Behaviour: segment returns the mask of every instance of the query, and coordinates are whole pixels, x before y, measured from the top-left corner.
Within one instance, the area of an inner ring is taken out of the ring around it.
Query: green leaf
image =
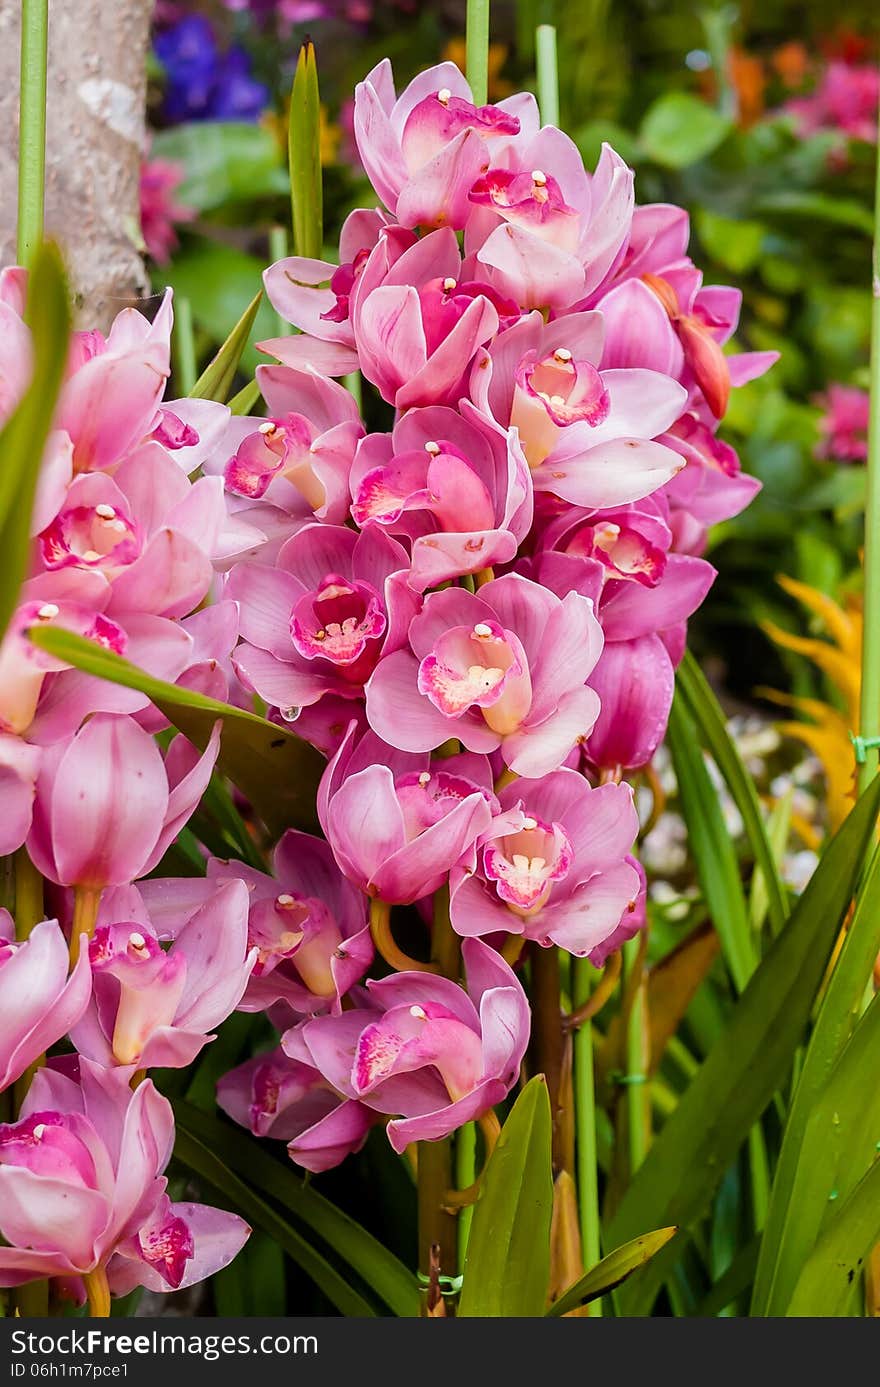
[[[857,200],[794,189],[787,189],[758,198],[754,209],[759,212],[781,213],[848,227],[871,236],[873,232],[873,215],[870,209]]]
[[[805,1177],[823,1175],[841,1129],[848,1147],[855,1147],[854,1118],[843,1123],[842,1110],[847,1091],[844,1077],[836,1068],[851,1051],[857,1036],[864,1038],[866,1022],[876,1009],[874,1005],[856,1030],[861,1002],[880,948],[880,849],[876,849],[860,891],[854,916],[822,1001],[789,1111],[773,1185],[753,1294],[752,1314],[760,1316],[784,1313],[803,1256],[806,1231],[815,1214],[802,1193]],[[878,1088],[865,1080],[864,1072],[858,1079],[857,1108],[868,1112]],[[833,1187],[845,1197],[842,1176],[824,1178],[828,1187],[819,1198],[820,1213]],[[840,1120],[828,1129],[828,1105]],[[870,1058],[865,1069],[872,1070],[875,1062]]]
[[[701,240],[706,249],[718,264],[740,275],[753,268],[759,260],[767,228],[760,222],[724,217],[706,208],[699,208],[696,214],[696,227]]]
[[[698,98],[685,92],[672,92],[659,97],[648,110],[641,124],[639,135],[644,152],[655,162],[667,168],[682,169],[707,156],[721,144],[733,128],[731,119]]]
[[[862,1293],[858,1278],[867,1256],[880,1239],[880,1161],[877,1161],[859,1183],[817,1243],[801,1272],[786,1315],[790,1317],[845,1317],[850,1314],[853,1297]]]
[[[550,1259],[549,1240],[553,1198],[551,1163],[551,1114],[545,1078],[540,1073],[529,1081],[514,1104],[483,1175],[472,1222],[464,1270],[463,1285],[458,1314],[465,1317],[531,1317],[544,1315],[548,1290]]]
[[[178,1124],[175,1145],[175,1157],[229,1200],[247,1219],[264,1231],[292,1257],[343,1315],[350,1317],[375,1317],[377,1311],[282,1214],[253,1190],[251,1182],[243,1180],[229,1168],[215,1151]]]
[[[323,240],[323,192],[320,141],[320,98],[314,45],[308,39],[301,48],[294,77],[290,107],[289,134],[289,164],[294,244],[297,255],[314,259],[321,259]]]
[[[749,1289],[752,1283],[758,1258],[760,1239],[756,1237],[738,1252],[734,1259],[715,1283],[698,1308],[697,1318],[716,1317]]]
[[[325,761],[319,752],[288,729],[239,708],[155,678],[114,653],[74,633],[47,625],[29,629],[33,643],[87,673],[144,693],[161,711],[167,719],[200,749],[204,749],[218,717],[223,723],[218,767],[249,800],[272,833],[280,834],[289,825],[313,830],[316,824],[315,795]]]
[[[292,1170],[282,1165],[250,1136],[183,1102],[174,1102],[177,1129],[206,1148],[222,1151],[227,1166],[236,1177],[241,1176],[319,1236],[376,1294],[398,1318],[419,1315],[419,1298],[415,1277],[386,1247]]]
[[[258,383],[254,380],[245,385],[229,402],[229,407],[233,415],[242,416],[250,415],[253,411],[260,399],[260,389]]]
[[[215,356],[202,373],[190,392],[190,397],[215,400],[221,403],[226,401],[252,330],[262,298],[262,290],[258,290]]]
[[[231,324],[235,324],[248,309],[261,284],[264,261],[233,246],[212,241],[200,240],[178,252],[162,273],[163,280],[174,289],[175,295],[189,299],[195,324],[213,343],[220,344],[226,340]],[[252,335],[254,342],[273,337],[276,333],[276,317],[265,298],[259,306]],[[252,377],[257,365],[264,359],[253,345],[248,344],[241,355],[240,368],[244,375]]]
[[[644,1234],[619,1247],[604,1258],[571,1287],[545,1313],[550,1317],[564,1316],[569,1311],[598,1298],[618,1286],[640,1267],[646,1263],[672,1239],[677,1231],[676,1227],[668,1227]]]
[[[880,778],[870,786],[827,847],[811,881],[735,1007],[729,1023],[655,1141],[645,1161],[625,1193],[606,1234],[617,1245],[637,1236],[644,1228],[674,1224],[688,1228],[704,1210],[725,1171],[770,1100],[787,1078],[796,1047],[800,1044],[830,954],[856,886],[865,853],[874,836],[880,797]],[[665,1251],[618,1293],[627,1315],[647,1314],[675,1256]]]
[[[257,123],[212,121],[185,124],[152,134],[152,155],[157,158],[170,160],[183,165],[185,177],[178,194],[181,202],[202,212],[235,202],[253,203],[256,198],[275,196],[286,191],[287,183],[278,142],[270,129]]]
[[[833,1219],[838,1199],[842,1205],[877,1158],[877,1138],[880,1131],[880,1087],[870,1080],[880,1045],[880,997],[875,998],[843,1052],[808,1119],[789,1202],[788,1213],[776,1259],[775,1273],[764,1314],[772,1316],[784,1314],[803,1266],[824,1227]]]
[[[757,951],[751,929],[735,848],[725,822],[718,793],[712,784],[692,721],[681,698],[674,698],[666,739],[673,759],[682,811],[688,831],[688,840],[701,889],[713,924],[721,940],[722,950],[737,991],[743,992],[758,962]]]
[[[15,608],[27,564],[30,546],[30,525],[40,461],[51,429],[54,406],[62,384],[67,355],[70,320],[67,292],[61,259],[55,245],[45,244],[37,251],[30,274],[26,320],[32,331],[33,369],[29,387],[0,433],[0,551],[4,557],[0,569],[0,634],[4,633]]]
[[[687,650],[678,670],[676,681],[698,730],[702,743],[712,756],[739,811],[756,864],[760,868],[767,896],[767,908],[772,930],[775,934],[781,930],[789,913],[788,899],[765,823],[755,786],[728,731],[723,711],[693,655]]]
[[[281,1317],[286,1313],[284,1254],[283,1248],[260,1230],[255,1230],[234,1261],[213,1276],[211,1283],[216,1315],[235,1318],[246,1316]]]

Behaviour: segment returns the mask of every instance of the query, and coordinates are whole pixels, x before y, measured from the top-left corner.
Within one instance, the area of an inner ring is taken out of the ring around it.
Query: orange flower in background
[[[810,57],[804,44],[799,40],[792,40],[775,49],[770,60],[772,68],[787,88],[798,89],[804,85],[810,71]]]
[[[727,60],[728,78],[736,94],[738,124],[743,128],[748,128],[756,123],[763,114],[765,109],[764,96],[767,80],[764,64],[761,59],[738,46],[732,46],[729,51]]]

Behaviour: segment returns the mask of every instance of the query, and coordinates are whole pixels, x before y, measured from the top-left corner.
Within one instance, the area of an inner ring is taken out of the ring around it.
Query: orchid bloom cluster
[[[647,765],[663,736],[687,623],[715,576],[702,554],[708,525],[739,513],[758,488],[716,432],[732,389],[768,368],[772,354],[724,354],[740,310],[736,290],[706,285],[687,254],[688,217],[673,205],[634,206],[632,172],[608,146],[592,175],[566,135],[541,123],[531,95],[477,108],[459,71],[447,62],[419,76],[398,98],[386,60],[356,90],[355,127],[362,161],[383,206],[353,212],[342,229],[338,265],[291,257],[264,276],[272,305],[299,333],[262,345],[277,362],[256,372],[268,417],[236,417],[210,400],[165,400],[172,318],[169,294],[152,322],[126,309],[109,332],[76,334],[35,505],[33,566],[0,652],[0,760],[6,793],[0,848],[43,876],[50,917],[34,926],[5,917],[0,954],[1,1072],[8,1088],[65,1036],[67,1049],[37,1073],[16,1120],[0,1128],[0,1286],[49,1275],[79,1295],[99,1271],[113,1291],[184,1286],[228,1262],[248,1233],[234,1215],[168,1200],[164,1175],[174,1129],[169,1107],[145,1071],[190,1066],[232,1010],[267,1013],[278,1041],[219,1082],[219,1106],[254,1133],[284,1141],[293,1161],[312,1172],[336,1165],[380,1123],[397,1152],[486,1116],[515,1086],[530,1034],[529,1003],[512,958],[554,946],[600,966],[644,921],[643,879],[632,852],[639,825],[625,775]],[[203,752],[172,731],[147,696],[79,672],[32,645],[26,633],[43,624],[74,630],[166,681],[268,714],[327,758],[316,805],[322,836],[288,828],[262,869],[204,854],[204,876],[157,876],[163,857],[206,793],[221,745],[220,722]],[[0,278],[0,413],[7,416],[28,382],[30,355],[20,270]],[[369,433],[343,377],[357,370],[374,389],[388,429]],[[436,963],[440,929],[462,963]]]

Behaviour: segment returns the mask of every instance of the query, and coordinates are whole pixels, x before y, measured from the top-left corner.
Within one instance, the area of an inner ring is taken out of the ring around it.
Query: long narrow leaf
[[[860,1294],[859,1276],[869,1252],[880,1240],[880,1161],[877,1161],[852,1193],[817,1244],[803,1268],[786,1314],[793,1317],[843,1317],[847,1315],[854,1295]]]
[[[558,1299],[546,1313],[551,1317],[558,1317],[603,1295],[618,1286],[660,1251],[678,1231],[674,1226],[641,1235],[606,1256]]]
[[[258,290],[218,351],[202,373],[189,393],[190,397],[209,399],[222,403],[226,401],[233,384],[237,369],[250,337],[262,297],[262,290]]]
[[[483,1175],[468,1242],[459,1315],[466,1317],[531,1317],[543,1315],[547,1299],[550,1263],[550,1231],[553,1197],[551,1165],[551,1116],[546,1081],[539,1073],[525,1086],[509,1115]]]
[[[221,1150],[228,1168],[275,1201],[314,1232],[373,1289],[395,1315],[402,1317],[418,1316],[419,1311],[418,1292],[414,1276],[386,1247],[345,1213],[317,1192],[291,1169],[287,1169],[245,1134],[184,1102],[174,1101],[177,1128],[212,1150]]]
[[[324,761],[316,750],[286,728],[247,711],[153,677],[116,654],[79,635],[47,624],[30,630],[32,642],[86,673],[143,692],[181,732],[200,748],[205,747],[216,719],[223,720],[219,766],[253,805],[270,829],[279,832],[292,825],[307,829],[315,826],[315,794]]]
[[[40,462],[51,427],[55,403],[62,383],[67,354],[70,323],[67,292],[62,264],[56,247],[47,244],[38,250],[30,276],[26,319],[32,331],[33,367],[30,385],[0,434],[0,551],[3,557],[0,567],[0,631],[2,635],[15,608],[28,557],[31,516]]]
[[[311,41],[306,41],[300,51],[292,87],[289,129],[289,162],[294,244],[297,255],[313,259],[321,258],[323,235],[323,196],[320,139],[320,101],[315,50]]]
[[[871,785],[828,846],[809,885],[739,1001],[727,1027],[652,1146],[650,1153],[628,1188],[606,1234],[616,1245],[631,1239],[647,1228],[677,1224],[686,1228],[702,1213],[725,1171],[789,1071],[795,1049],[800,1044],[827,961],[858,880],[865,853],[873,837],[880,800],[880,779]],[[618,1293],[628,1315],[647,1313],[675,1257],[675,1242]]]
[[[791,1217],[798,1218],[792,1207],[792,1193],[809,1118],[827,1084],[834,1065],[849,1040],[858,1019],[860,1004],[880,948],[880,849],[876,849],[860,891],[856,909],[842,949],[828,985],[807,1050],[789,1112],[778,1159],[756,1277],[751,1314],[761,1316],[769,1314],[788,1236],[787,1227]]]
[[[713,692],[693,655],[687,651],[677,671],[677,688],[681,690],[705,746],[712,756],[725,781],[740,814],[756,863],[760,867],[767,895],[768,914],[773,932],[779,933],[789,913],[788,899],[764,822],[755,786],[728,731],[723,713]]]
[[[304,1237],[274,1208],[253,1191],[250,1184],[231,1171],[217,1154],[189,1132],[178,1127],[174,1153],[180,1161],[225,1196],[243,1215],[270,1235],[311,1278],[343,1315],[350,1317],[376,1317],[376,1311]]]
[[[688,831],[688,840],[702,891],[713,924],[720,938],[723,953],[737,990],[743,991],[757,964],[758,958],[734,846],[725,822],[718,794],[713,786],[695,733],[693,721],[680,698],[675,697],[671,711],[667,739],[673,760],[683,814]]]

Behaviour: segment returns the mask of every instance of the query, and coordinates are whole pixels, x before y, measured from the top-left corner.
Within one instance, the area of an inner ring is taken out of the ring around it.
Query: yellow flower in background
[[[761,626],[778,647],[803,655],[817,667],[840,694],[845,711],[819,699],[793,696],[771,689],[760,690],[765,697],[805,715],[806,720],[792,719],[779,724],[779,731],[800,741],[814,753],[822,765],[825,776],[829,826],[832,832],[842,823],[852,807],[855,798],[854,757],[850,734],[858,731],[861,661],[862,615],[860,599],[849,597],[844,607],[819,589],[782,575],[778,580],[783,589],[823,623],[828,639],[802,636],[786,631],[772,622],[763,622]]]
[[[490,43],[488,55],[488,98],[490,102],[496,102],[512,94],[515,88],[513,83],[502,77],[502,71],[508,56],[508,46],[497,43]],[[443,59],[455,63],[463,73],[466,67],[466,46],[464,38],[454,38],[447,43],[442,55]]]
[[[326,105],[322,103],[320,110],[320,155],[322,167],[330,167],[336,163],[342,135],[341,126],[330,119]],[[271,132],[286,156],[288,136],[289,114],[289,97],[282,112],[266,111],[261,118],[261,124]]]

